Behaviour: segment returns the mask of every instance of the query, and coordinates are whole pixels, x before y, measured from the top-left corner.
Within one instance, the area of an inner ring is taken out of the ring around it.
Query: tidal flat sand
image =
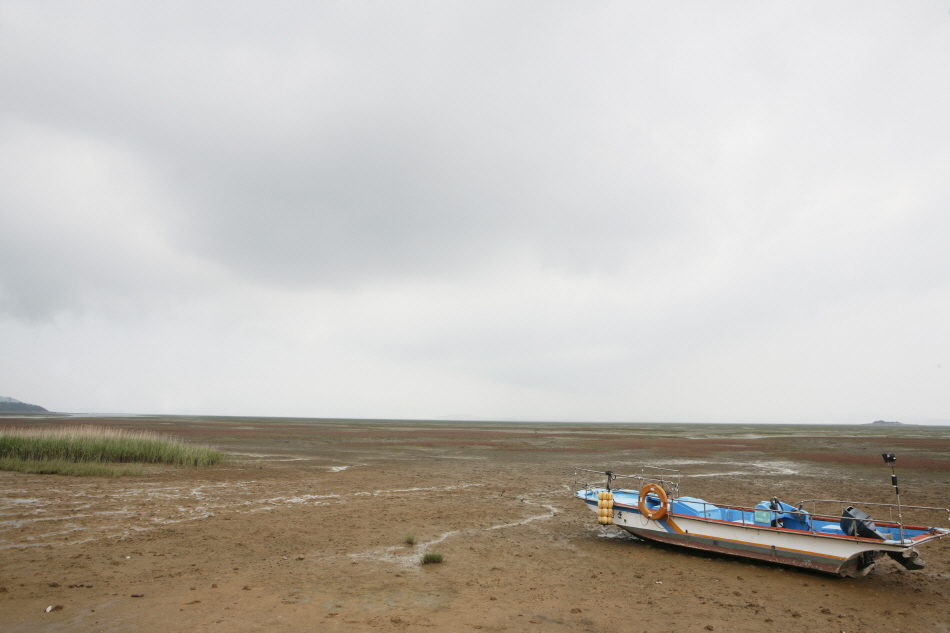
[[[231,455],[226,465],[203,469],[149,468],[145,476],[110,479],[0,473],[0,632],[74,631],[560,631],[623,632],[750,631],[859,631],[946,632],[950,623],[950,541],[922,547],[926,570],[910,573],[886,558],[863,579],[840,578],[805,570],[649,544],[596,524],[596,517],[571,496],[574,466],[637,473],[641,464],[681,468],[683,494],[750,506],[773,495],[793,503],[806,498],[839,498],[891,502],[893,492],[879,452],[897,452],[904,503],[946,507],[950,501],[950,427],[849,427],[481,423],[138,416],[122,418],[0,417],[0,426],[90,423],[164,431],[219,447]],[[424,552],[442,552],[444,563],[422,566]]]

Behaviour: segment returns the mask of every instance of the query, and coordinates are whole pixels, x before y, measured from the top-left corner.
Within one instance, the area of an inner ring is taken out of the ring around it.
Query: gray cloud
[[[235,330],[305,373],[318,371],[304,359],[313,322],[328,358],[359,356],[366,371],[382,377],[399,370],[416,377],[378,406],[411,411],[432,395],[421,385],[434,374],[453,374],[433,410],[486,392],[486,413],[549,411],[545,402],[595,417],[702,413],[703,400],[680,407],[673,387],[642,374],[652,364],[709,382],[730,345],[749,367],[759,366],[763,332],[785,340],[823,340],[876,304],[898,330],[904,313],[894,303],[931,310],[913,326],[939,359],[947,354],[938,300],[948,291],[950,125],[945,116],[950,17],[940,5],[650,5],[563,3],[278,4],[226,3],[135,5],[6,2],[1,8],[0,77],[5,92],[0,114],[0,309],[10,324],[49,322],[70,314],[79,337],[86,319],[142,324],[138,336],[207,342],[209,352],[228,347],[214,333]],[[267,301],[302,312],[300,323],[249,308]],[[739,394],[763,371],[729,369]],[[632,385],[649,383],[658,396],[637,406]],[[264,344],[277,323],[297,341]],[[890,349],[897,332],[876,343],[870,328],[862,342]],[[317,411],[303,396],[286,395],[300,411]],[[356,398],[338,403],[340,411],[364,412]],[[214,406],[226,396],[194,396],[193,402]],[[930,397],[930,410],[946,407],[945,399]],[[810,381],[803,368],[787,379]]]

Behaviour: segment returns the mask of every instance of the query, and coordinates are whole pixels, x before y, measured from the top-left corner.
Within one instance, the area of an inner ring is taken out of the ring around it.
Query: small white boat
[[[813,499],[803,501],[796,507],[773,498],[759,503],[754,508],[712,503],[693,497],[679,496],[679,474],[676,470],[645,467],[640,475],[619,475],[612,472],[575,468],[575,484],[581,485],[578,478],[595,478],[595,483],[585,482],[574,494],[597,513],[601,524],[613,524],[641,538],[687,547],[803,567],[846,576],[865,576],[882,556],[888,555],[907,569],[921,569],[924,565],[915,547],[950,534],[950,529],[904,523],[904,513],[944,518],[950,522],[950,509]],[[615,487],[623,479],[639,480],[633,489]],[[875,519],[855,506],[870,508],[879,518]],[[896,476],[892,475],[892,482],[899,497]],[[836,505],[838,514],[829,514]]]

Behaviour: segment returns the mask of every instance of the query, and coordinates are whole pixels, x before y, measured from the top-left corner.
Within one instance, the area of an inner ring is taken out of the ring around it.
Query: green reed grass
[[[166,464],[182,466],[206,466],[216,464],[224,458],[222,453],[209,447],[186,443],[180,439],[150,431],[140,431],[83,425],[45,428],[17,428],[0,430],[0,458],[41,462],[59,461],[77,463],[137,463]]]
[[[425,553],[422,558],[422,564],[438,564],[443,562],[443,555],[440,553],[436,553]]]
[[[406,545],[410,546],[414,546],[415,542],[415,537],[412,535],[406,535],[404,541]]]
[[[58,460],[24,460],[12,458],[0,458],[0,471],[14,471],[35,474],[55,474],[77,476],[94,476],[115,477],[145,474],[143,464],[73,462]]]

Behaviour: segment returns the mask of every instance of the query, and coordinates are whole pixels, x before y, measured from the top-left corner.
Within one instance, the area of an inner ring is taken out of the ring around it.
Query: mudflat
[[[3,632],[72,631],[527,631],[658,632],[669,631],[947,631],[950,620],[950,542],[939,541],[920,549],[927,568],[913,573],[884,558],[865,579],[840,578],[812,571],[651,544],[597,524],[595,515],[572,497],[574,466],[636,474],[643,464],[681,469],[681,494],[748,506],[775,495],[791,504],[810,497],[892,502],[893,491],[879,452],[897,452],[904,504],[950,506],[950,429],[943,427],[850,427],[482,423],[183,417],[0,417],[3,426],[89,423],[164,431],[219,447],[231,455],[226,465],[200,469],[150,467],[144,476],[108,479],[0,472],[0,626]],[[442,564],[421,565],[425,552],[444,554]]]

